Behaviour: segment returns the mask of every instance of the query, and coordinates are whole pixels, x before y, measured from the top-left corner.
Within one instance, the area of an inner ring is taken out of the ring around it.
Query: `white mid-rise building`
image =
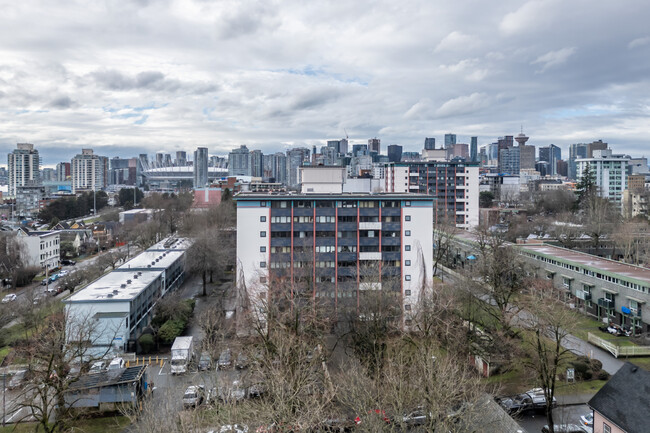
[[[623,191],[627,189],[627,166],[629,161],[628,157],[621,155],[613,155],[611,149],[606,149],[602,150],[594,150],[592,158],[584,158],[576,160],[578,172],[577,175],[579,180],[588,165],[594,176],[599,196],[611,200],[621,211],[623,206]]]
[[[25,266],[37,267],[44,271],[54,269],[60,267],[60,233],[57,231],[34,231],[22,228],[17,231],[17,239],[22,245],[22,255]]]
[[[404,325],[408,326],[410,318],[415,313],[422,291],[431,286],[433,275],[433,226],[434,198],[421,194],[264,194],[241,193],[234,197],[237,203],[237,287],[248,296],[248,305],[253,316],[263,321],[269,306],[280,300],[299,300],[312,302],[332,312],[333,317],[362,309],[366,294],[380,289],[394,296],[403,313]]]

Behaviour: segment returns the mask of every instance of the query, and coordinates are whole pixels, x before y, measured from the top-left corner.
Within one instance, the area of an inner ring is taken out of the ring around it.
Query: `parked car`
[[[591,429],[587,430],[587,428],[583,428],[582,426],[574,424],[554,424],[554,432],[557,433],[587,433],[587,432],[591,433]],[[550,429],[548,425],[546,425],[541,429],[542,433],[549,433]]]
[[[93,363],[89,370],[89,374],[93,374],[101,372],[107,369],[107,362],[103,360],[101,360]]]
[[[124,359],[120,357],[115,357],[110,363],[108,367],[108,370],[113,370],[118,369],[125,368],[125,363]]]
[[[588,412],[590,413],[585,414],[580,417],[580,424],[584,426],[591,427],[593,428],[594,423],[594,419],[593,412]]]
[[[60,271],[58,275],[59,275],[59,277],[67,276],[66,275],[70,272],[67,270],[63,270],[61,271]]]
[[[72,266],[76,265],[76,261],[72,260],[64,259],[60,261],[61,265],[67,265]]]
[[[7,294],[2,300],[1,302],[4,304],[15,301],[17,297],[17,295],[15,294]]]
[[[203,351],[205,352],[202,352],[198,363],[198,369],[199,371],[203,371],[211,369],[212,365],[212,359],[211,355],[207,352]]]
[[[249,429],[247,425],[241,424],[230,424],[226,425],[222,425],[219,429],[220,430],[211,430],[207,433],[248,433]]]
[[[232,355],[230,349],[224,349],[221,353],[218,360],[217,368],[219,369],[223,369],[231,367],[232,363]]]
[[[36,305],[37,305],[42,302],[45,298],[45,293],[37,293],[39,294],[35,294],[33,298],[33,304]]]
[[[235,367],[238,369],[243,369],[248,367],[248,359],[247,355],[243,352],[239,352],[235,362]]]
[[[546,398],[542,388],[536,388],[523,393],[512,396],[496,398],[496,400],[509,414],[533,410],[543,410],[546,406]],[[555,407],[557,402],[554,396],[552,406]]]
[[[205,388],[201,385],[196,386],[191,384],[186,390],[184,394],[182,399],[184,408],[195,408],[204,403],[205,399]]]
[[[408,426],[420,426],[426,424],[427,420],[431,418],[432,414],[427,412],[422,408],[418,408],[406,414],[402,418],[403,423]]]
[[[376,409],[375,410],[371,410],[367,411],[368,416],[377,416],[381,418],[386,424],[390,424],[391,422],[390,418],[387,416],[384,410]],[[363,420],[366,416],[357,416],[354,420],[355,424],[358,425],[362,424]]]
[[[24,369],[17,371],[13,376],[7,385],[7,388],[10,390],[16,389],[16,388],[20,387],[27,377],[28,371],[27,369]]]
[[[220,400],[226,403],[235,403],[243,400],[248,397],[248,391],[242,384],[239,380],[234,380],[230,386],[224,387],[219,387],[217,392],[219,400]]]
[[[46,286],[48,282],[49,279],[43,279],[40,284],[43,286]]]

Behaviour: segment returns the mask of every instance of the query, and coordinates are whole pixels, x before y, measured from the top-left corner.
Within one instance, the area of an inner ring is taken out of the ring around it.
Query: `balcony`
[[[382,258],[382,253],[380,252],[360,252],[359,255],[359,260],[381,260]]]
[[[382,226],[382,222],[359,222],[359,230],[381,230]]]
[[[599,298],[597,302],[599,306],[608,309],[614,309],[615,307],[615,302],[616,301],[605,298]]]
[[[578,299],[581,299],[586,301],[590,301],[592,298],[592,297],[591,293],[586,291],[578,290],[575,294]]]

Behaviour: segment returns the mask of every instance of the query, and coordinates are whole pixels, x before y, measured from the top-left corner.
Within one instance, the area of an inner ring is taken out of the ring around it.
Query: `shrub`
[[[609,380],[610,377],[609,373],[603,370],[600,370],[597,375],[597,379],[600,380]]]
[[[592,371],[591,370],[587,370],[581,375],[583,380],[587,381],[592,379],[593,375]]]
[[[578,375],[582,376],[588,371],[589,367],[587,364],[579,360],[577,360],[570,363],[574,366],[575,371]]]
[[[140,345],[141,350],[145,353],[149,353],[154,349],[155,343],[152,335],[150,334],[143,334],[139,339],[138,341]]]
[[[601,369],[602,371],[602,363],[600,360],[596,359],[591,359],[590,362],[590,369],[594,372],[599,372]]]
[[[161,326],[158,333],[158,337],[164,342],[169,344],[178,336],[182,333],[185,327],[186,323],[180,320],[168,320]]]

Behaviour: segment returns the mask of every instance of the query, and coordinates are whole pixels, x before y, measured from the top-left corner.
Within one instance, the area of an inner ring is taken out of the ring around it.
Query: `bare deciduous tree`
[[[544,390],[546,400],[545,411],[547,422],[553,433],[554,422],[552,409],[558,375],[567,365],[569,360],[575,355],[565,347],[567,337],[575,326],[576,319],[573,313],[558,299],[556,290],[549,281],[537,280],[532,283],[532,289],[522,301],[526,308],[518,317],[518,325],[525,330],[527,336],[524,340],[528,346],[527,355],[524,359],[527,366],[534,374],[540,387]]]
[[[66,401],[66,396],[72,383],[77,381],[81,372],[71,373],[72,363],[87,364],[102,357],[106,353],[91,353],[93,344],[101,333],[115,332],[108,329],[99,330],[92,320],[87,317],[72,318],[62,310],[48,317],[42,325],[27,341],[25,345],[17,348],[18,355],[29,361],[31,378],[23,390],[18,408],[24,409],[26,414],[22,419],[33,418],[45,433],[65,432],[67,424],[79,415],[79,411],[74,409],[70,401]]]

